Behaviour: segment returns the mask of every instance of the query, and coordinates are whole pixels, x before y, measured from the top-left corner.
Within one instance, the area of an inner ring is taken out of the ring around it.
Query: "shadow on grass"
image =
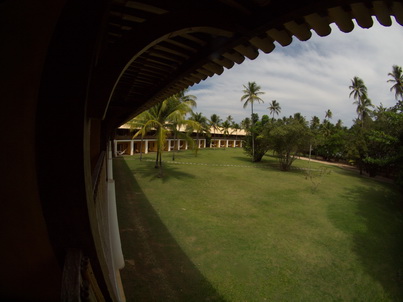
[[[206,279],[182,250],[163,223],[134,178],[133,174],[124,159],[116,159],[114,163],[114,175],[116,183],[117,206],[123,253],[125,258],[125,267],[121,272],[122,281],[127,301],[225,301]],[[176,177],[185,177],[179,173]],[[138,173],[143,175],[144,171]]]
[[[347,190],[343,197],[348,202],[344,205],[335,205],[329,211],[331,220],[336,227],[346,233],[353,237],[353,243],[352,250],[356,255],[364,271],[381,284],[385,291],[392,301],[403,301],[403,211],[401,200],[402,196],[397,191],[393,191],[392,186],[386,184],[373,187],[361,186]]]
[[[181,169],[173,164],[163,163],[162,168],[154,168],[155,163],[151,162],[144,162],[144,165],[138,166],[136,170],[130,170],[132,174],[138,174],[142,177],[149,179],[151,181],[159,180],[164,183],[168,181],[169,179],[173,178],[180,179],[184,179],[195,178],[195,175],[181,171]]]

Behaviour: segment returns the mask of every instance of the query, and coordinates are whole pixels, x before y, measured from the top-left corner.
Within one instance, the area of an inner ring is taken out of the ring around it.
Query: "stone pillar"
[[[134,142],[135,141],[131,140],[130,145],[130,155],[133,155],[134,153]]]

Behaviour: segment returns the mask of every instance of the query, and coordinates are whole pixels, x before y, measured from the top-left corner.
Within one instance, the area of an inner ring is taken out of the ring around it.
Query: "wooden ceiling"
[[[104,119],[112,127],[116,127],[156,103],[209,77],[222,74],[225,70],[243,62],[247,58],[253,60],[261,53],[270,53],[276,47],[289,45],[295,38],[304,41],[310,39],[313,30],[320,36],[328,36],[331,32],[330,24],[335,23],[342,32],[351,32],[354,28],[354,19],[360,27],[368,28],[373,25],[373,16],[381,25],[390,26],[392,15],[399,24],[403,25],[403,1],[325,1],[249,0],[135,0],[114,0],[109,7],[96,64],[90,101],[89,111],[91,116]]]

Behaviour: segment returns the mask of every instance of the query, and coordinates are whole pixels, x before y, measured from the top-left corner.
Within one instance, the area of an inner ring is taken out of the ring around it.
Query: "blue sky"
[[[298,111],[309,120],[315,115],[322,119],[325,115],[325,111],[329,109],[333,112],[333,123],[340,118],[345,126],[351,126],[356,115],[355,108],[349,95],[349,86],[353,77],[358,76],[362,78],[368,89],[369,96],[375,106],[382,104],[387,107],[395,105],[394,93],[390,92],[391,83],[386,83],[389,78],[387,74],[392,71],[392,65],[398,65],[403,67],[403,27],[393,21],[392,27],[383,27],[374,19],[374,26],[369,29],[362,29],[357,24],[351,33],[343,33],[335,25],[331,24],[332,32],[328,37],[318,37],[314,31],[310,40],[303,42],[294,37],[292,44],[286,47],[278,45],[272,53],[268,54],[261,53],[254,61],[246,59],[243,63],[225,71],[222,75],[209,78],[190,88],[188,93],[196,96],[198,105],[195,111],[201,112],[209,118],[214,112],[224,119],[230,114],[237,122],[250,115],[250,106],[243,110],[243,103],[239,102],[242,95],[243,85],[250,81],[255,81],[265,93],[262,97],[264,103],[254,104],[254,111],[260,115],[269,114],[267,107],[272,100],[279,102],[282,109],[279,117],[292,115]]]

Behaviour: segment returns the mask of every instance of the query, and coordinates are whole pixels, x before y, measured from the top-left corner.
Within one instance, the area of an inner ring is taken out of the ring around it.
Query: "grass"
[[[213,150],[200,150],[197,157],[190,151],[177,153],[175,163],[165,161],[162,178],[157,177],[157,171],[153,166],[154,154],[148,154],[141,163],[137,157],[116,158],[114,168],[118,197],[118,212],[126,267],[121,273],[128,301],[403,301],[403,218],[401,206],[402,195],[392,185],[361,177],[357,173],[327,165],[330,173],[323,176],[316,190],[311,189],[315,184],[306,175],[307,161],[297,160],[291,172],[278,171],[276,159],[266,155],[261,163],[251,163],[241,149]],[[310,163],[311,169],[320,170],[323,164]],[[170,161],[170,153],[164,153],[164,160]]]

